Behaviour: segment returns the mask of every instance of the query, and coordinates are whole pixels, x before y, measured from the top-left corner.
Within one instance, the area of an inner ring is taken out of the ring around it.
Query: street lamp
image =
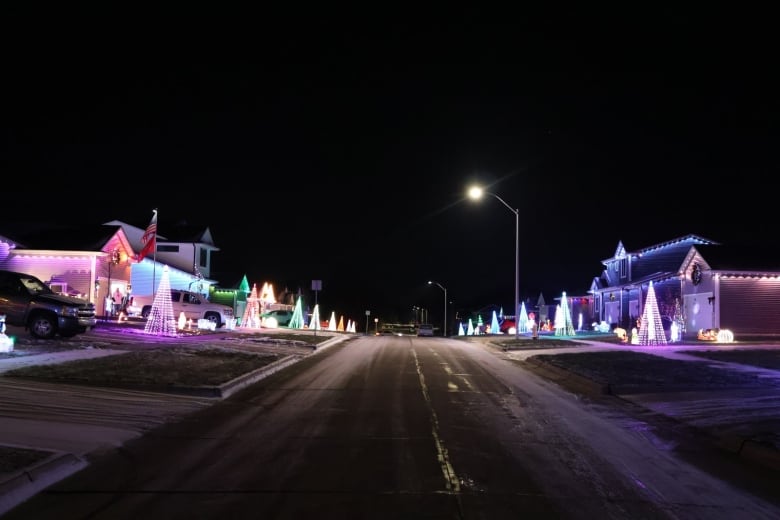
[[[515,338],[519,339],[519,322],[518,318],[519,296],[519,213],[519,209],[514,209],[501,198],[495,194],[484,190],[480,187],[475,186],[469,189],[469,197],[475,200],[481,198],[484,193],[495,198],[513,213],[514,213],[516,222],[515,273],[515,290],[514,303],[515,329]]]
[[[447,337],[447,289],[437,282],[433,281],[428,281],[428,285],[435,285],[444,291],[444,316],[443,333],[443,337]]]

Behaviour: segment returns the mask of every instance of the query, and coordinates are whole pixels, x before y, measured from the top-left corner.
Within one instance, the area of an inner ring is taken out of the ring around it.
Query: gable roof
[[[166,224],[163,229],[164,233],[160,233],[160,228],[158,222],[158,232],[156,236],[158,243],[196,243],[211,246],[211,248],[218,251],[214,243],[209,227],[201,225],[191,225],[184,221],[180,221],[173,224]],[[105,223],[106,226],[117,225],[123,228],[131,243],[139,252],[143,245],[141,238],[144,233],[148,223],[141,227],[118,220],[113,220]]]
[[[7,236],[17,244],[17,249],[68,251],[88,251],[97,252],[102,251],[105,246],[117,233],[121,233],[121,238],[129,249],[129,244],[124,236],[121,227],[100,225],[75,227],[63,224],[57,225],[41,224],[37,226],[22,226]]]
[[[625,256],[633,257],[631,265],[631,276],[634,283],[665,276],[673,276],[680,272],[690,251],[691,247],[701,245],[719,245],[715,242],[694,234],[690,234],[634,251],[624,250]],[[622,257],[613,257],[602,261],[603,265],[608,265],[616,259]],[[618,247],[616,253],[621,253],[622,241]]]
[[[776,246],[761,244],[756,245],[699,245],[694,246],[711,270],[725,272],[749,272],[772,273],[780,272],[780,251]]]

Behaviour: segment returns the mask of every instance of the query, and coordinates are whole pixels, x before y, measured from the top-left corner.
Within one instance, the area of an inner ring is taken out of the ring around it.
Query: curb
[[[0,515],[4,514],[49,486],[79,471],[88,465],[86,461],[70,453],[58,453],[36,465],[18,472],[0,483]]]

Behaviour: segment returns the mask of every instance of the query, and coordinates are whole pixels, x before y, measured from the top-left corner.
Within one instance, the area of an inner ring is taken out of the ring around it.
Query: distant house
[[[217,282],[209,277],[211,270],[211,254],[220,249],[215,246],[208,228],[179,225],[165,227],[166,235],[157,235],[157,251],[138,262],[134,259],[143,246],[141,238],[145,230],[120,221],[113,221],[102,225],[90,226],[73,226],[62,224],[6,224],[0,231],[0,268],[33,274],[48,284],[57,292],[80,296],[94,303],[100,311],[114,310],[110,296],[119,295],[127,299],[133,294],[153,294],[160,283],[164,265],[168,265],[171,288],[189,290],[207,295]]]
[[[124,296],[129,292],[133,257],[135,253],[122,229],[117,226],[99,226],[72,228],[54,225],[41,225],[0,232],[0,268],[32,274],[46,283],[56,292],[84,298],[96,304],[99,313],[106,308],[105,303],[117,290]]]
[[[157,235],[156,251],[133,265],[132,276],[133,293],[141,295],[153,294],[159,285],[163,264],[169,266],[170,283],[172,288],[192,291],[207,295],[218,282],[210,278],[212,253],[220,250],[214,243],[209,227],[195,226],[184,224],[160,226],[164,233]],[[106,222],[105,226],[120,226],[135,251],[141,251],[143,247],[142,237],[146,229],[137,227],[118,220]]]
[[[642,314],[649,286],[652,282],[662,320],[667,331],[673,321],[682,327],[683,337],[695,337],[699,330],[711,328],[730,329],[736,337],[780,335],[780,258],[775,251],[759,247],[729,246],[692,234],[635,250],[629,250],[619,241],[613,256],[601,261],[605,268],[599,277],[592,279],[591,290],[594,319],[631,330]]]

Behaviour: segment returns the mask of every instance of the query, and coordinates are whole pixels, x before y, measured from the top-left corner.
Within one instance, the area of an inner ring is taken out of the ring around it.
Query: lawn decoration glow
[[[14,338],[10,337],[5,334],[6,328],[6,314],[0,314],[0,353],[6,353],[12,351],[14,346]]]
[[[494,309],[492,316],[492,319],[490,329],[490,333],[493,334],[501,334],[500,328],[496,312]]]
[[[300,295],[297,300],[293,311],[293,315],[287,328],[294,329],[303,329],[304,325],[302,309],[302,303]]]
[[[519,332],[528,332],[529,328],[529,317],[524,302],[522,302],[520,311],[519,322],[515,325],[519,325]]]
[[[315,304],[309,326],[310,329],[321,330],[320,316],[319,309],[319,305]]]
[[[247,297],[245,310],[241,322],[241,328],[260,328],[260,322],[259,301],[256,284],[254,283],[249,297]]]
[[[652,280],[648,288],[648,292],[642,317],[639,333],[639,345],[666,345],[667,342],[658,307]]]
[[[561,304],[556,308],[555,325],[555,336],[572,336],[576,335],[565,291],[562,293]]]
[[[171,298],[171,291],[168,266],[165,264],[159,287],[155,295],[151,310],[144,328],[144,333],[161,336],[177,337],[176,324]]]

